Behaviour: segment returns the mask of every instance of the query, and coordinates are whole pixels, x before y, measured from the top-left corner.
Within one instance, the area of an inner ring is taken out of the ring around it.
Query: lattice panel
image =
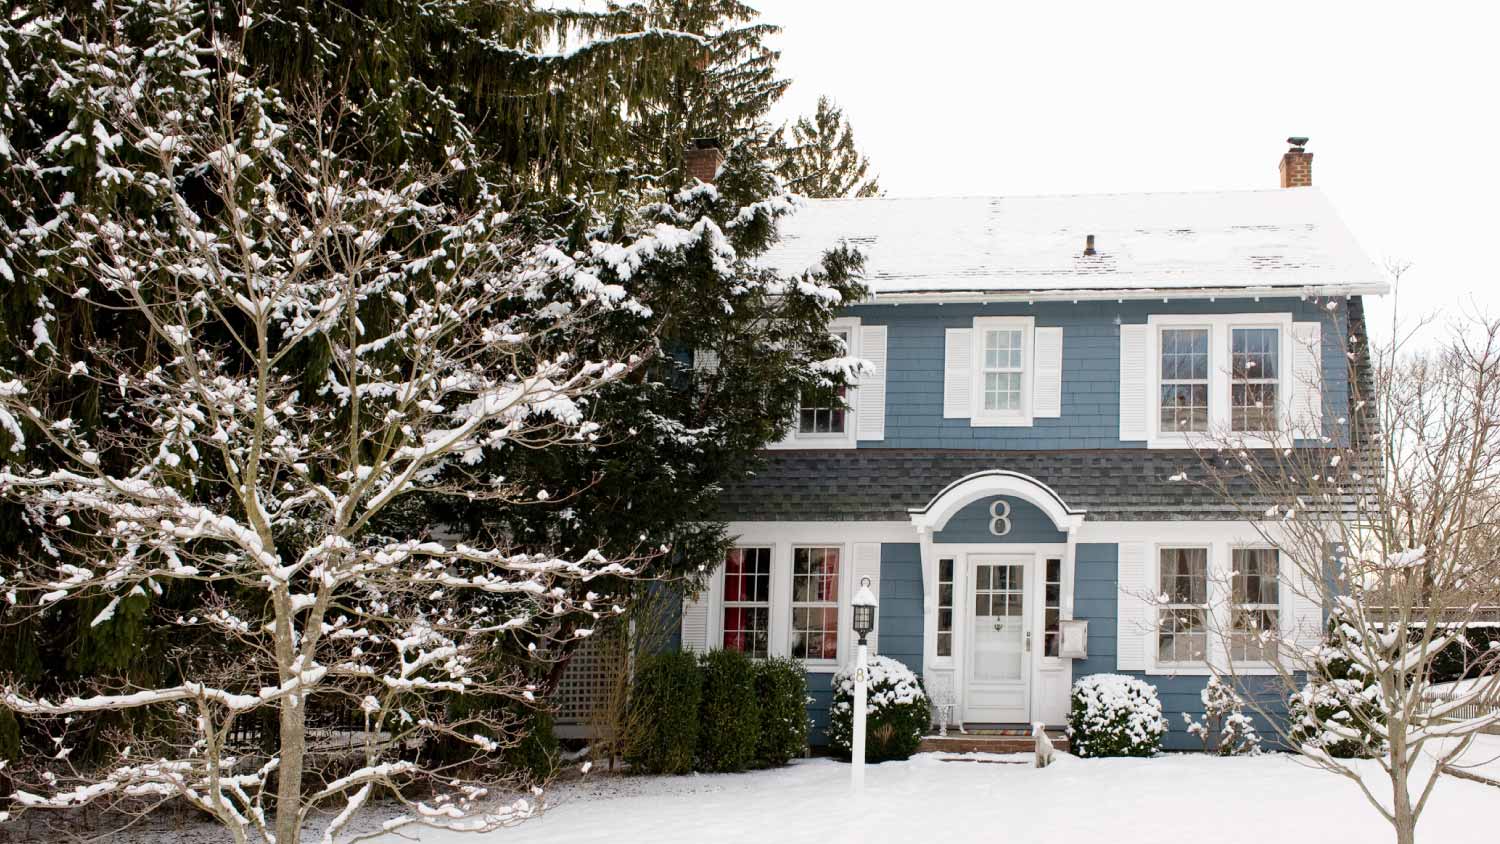
[[[610,686],[620,666],[610,664],[621,653],[618,646],[622,631],[619,625],[614,625],[606,632],[584,641],[576,651],[562,677],[555,696],[556,713],[555,722],[560,725],[585,725],[591,715],[606,701]]]

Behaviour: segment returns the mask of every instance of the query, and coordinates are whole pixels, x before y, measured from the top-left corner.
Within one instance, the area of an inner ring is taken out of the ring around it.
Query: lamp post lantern
[[[863,789],[865,755],[867,686],[868,680],[868,653],[867,636],[874,628],[877,602],[870,588],[871,580],[865,577],[851,603],[853,615],[853,627],[858,637],[857,661],[856,665],[851,750],[851,782],[855,791]]]

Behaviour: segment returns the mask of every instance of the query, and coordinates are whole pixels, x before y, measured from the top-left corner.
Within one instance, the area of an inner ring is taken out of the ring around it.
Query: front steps
[[[1010,754],[1021,753],[1033,753],[1035,749],[1035,740],[1028,729],[1003,730],[970,728],[966,734],[959,732],[957,728],[950,728],[947,737],[934,734],[923,737],[917,752]],[[1055,729],[1048,729],[1047,734],[1056,750],[1063,753],[1069,751],[1069,742],[1065,732]]]

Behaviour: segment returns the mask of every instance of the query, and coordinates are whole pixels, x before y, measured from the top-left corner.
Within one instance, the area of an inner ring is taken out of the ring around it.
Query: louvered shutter
[[[1034,374],[1033,417],[1060,418],[1061,408],[1063,342],[1063,327],[1041,327],[1034,330],[1035,363]]]
[[[860,440],[883,440],[885,427],[887,351],[887,327],[882,325],[860,327],[860,356],[875,366],[875,373],[862,376],[859,380],[856,395],[856,437]]]
[[[1292,325],[1292,367],[1291,402],[1292,430],[1298,438],[1319,438],[1322,434],[1323,403],[1322,399],[1321,324],[1317,322],[1299,322]]]
[[[1148,358],[1148,345],[1150,325],[1120,325],[1120,439],[1127,441],[1148,440],[1150,429],[1149,423],[1150,397],[1148,392],[1150,379],[1150,362]]]
[[[1280,555],[1279,568],[1281,575],[1280,593],[1281,633],[1284,642],[1293,653],[1287,655],[1296,663],[1300,660],[1300,652],[1316,647],[1323,637],[1324,618],[1322,590],[1317,573],[1304,571],[1284,553]]]
[[[881,549],[880,543],[854,543],[853,550],[854,555],[853,580],[851,595],[857,592],[866,577],[870,578],[870,590],[880,601],[880,583]],[[875,630],[867,637],[870,653],[878,653],[877,641],[880,628],[879,619],[879,610],[877,609]]]
[[[707,591],[695,597],[690,595],[685,597],[682,610],[681,628],[682,650],[692,652],[706,652],[709,648],[709,604]]]
[[[945,343],[944,401],[943,412],[944,418],[970,418],[973,412],[972,385],[972,340],[973,334],[972,329],[946,329]]]
[[[1146,597],[1153,593],[1149,581],[1148,548],[1147,543],[1120,543],[1118,549],[1117,659],[1117,669],[1121,671],[1144,671],[1148,668],[1147,654],[1152,635],[1151,605]]]

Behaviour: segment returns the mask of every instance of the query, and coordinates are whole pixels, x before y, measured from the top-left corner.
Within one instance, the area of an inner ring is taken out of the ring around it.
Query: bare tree
[[[1393,828],[1400,843],[1413,842],[1418,820],[1444,768],[1457,762],[1480,731],[1500,723],[1500,710],[1490,705],[1500,688],[1500,647],[1473,647],[1466,635],[1500,606],[1494,539],[1500,505],[1500,320],[1472,317],[1454,325],[1441,345],[1417,351],[1395,325],[1390,340],[1379,345],[1362,344],[1351,323],[1364,317],[1360,311],[1333,321],[1350,329],[1340,347],[1347,363],[1336,379],[1315,375],[1298,384],[1282,383],[1300,396],[1344,397],[1321,430],[1301,429],[1284,417],[1270,437],[1217,430],[1197,445],[1201,465],[1185,470],[1179,480],[1198,483],[1232,504],[1276,550],[1280,588],[1326,613],[1323,645],[1305,645],[1321,631],[1299,630],[1297,621],[1242,607],[1258,601],[1246,572],[1234,572],[1217,590],[1232,623],[1217,633],[1231,659],[1225,673],[1235,674],[1246,659],[1262,656],[1272,668],[1293,708],[1289,724],[1272,717],[1284,741],[1312,763],[1353,781]],[[1433,693],[1443,665],[1471,680]],[[1378,788],[1369,776],[1371,763],[1384,773],[1388,788]],[[1326,307],[1336,316],[1343,303],[1331,300]],[[1265,678],[1240,676],[1250,686]]]
[[[382,792],[401,806],[382,833],[416,823],[476,831],[519,822],[539,810],[535,799],[496,803],[494,758],[522,734],[506,708],[452,707],[458,697],[531,701],[528,662],[563,613],[599,618],[621,611],[606,594],[573,599],[575,581],[631,574],[640,558],[609,560],[589,551],[568,559],[512,547],[463,545],[403,515],[413,499],[456,496],[505,508],[569,494],[567,490],[523,488],[505,478],[505,454],[519,448],[588,447],[597,438],[588,398],[632,371],[640,359],[582,360],[564,349],[603,319],[643,318],[647,312],[621,289],[548,246],[531,247],[507,233],[505,211],[482,183],[465,206],[446,199],[453,179],[478,179],[461,149],[443,171],[351,165],[330,142],[342,106],[331,96],[291,103],[222,67],[213,74],[185,74],[172,103],[154,102],[121,74],[109,119],[111,163],[122,182],[148,188],[158,199],[150,214],[70,217],[62,196],[42,237],[65,245],[37,253],[82,272],[91,284],[65,293],[133,313],[150,330],[147,337],[103,338],[57,377],[97,380],[115,395],[112,424],[90,432],[64,412],[29,404],[36,385],[0,378],[0,421],[14,443],[0,472],[0,494],[21,504],[52,556],[4,560],[3,591],[17,611],[45,612],[64,600],[104,599],[99,625],[135,594],[187,593],[195,604],[170,620],[226,642],[217,660],[185,653],[179,682],[156,688],[88,688],[56,700],[8,685],[0,703],[55,739],[46,757],[15,773],[14,808],[60,810],[96,803],[139,812],[169,800],[183,800],[222,823],[235,841],[298,842],[312,812],[333,813],[322,840],[355,837],[348,824],[360,808]],[[70,765],[68,735],[85,718],[126,710],[147,713],[160,728],[133,736],[101,765]],[[313,713],[344,712],[361,722],[339,756],[319,752]],[[270,745],[262,750],[235,738],[247,722],[268,724]],[[465,750],[457,757],[426,752],[438,742]],[[234,67],[234,47],[220,44],[219,58]]]

